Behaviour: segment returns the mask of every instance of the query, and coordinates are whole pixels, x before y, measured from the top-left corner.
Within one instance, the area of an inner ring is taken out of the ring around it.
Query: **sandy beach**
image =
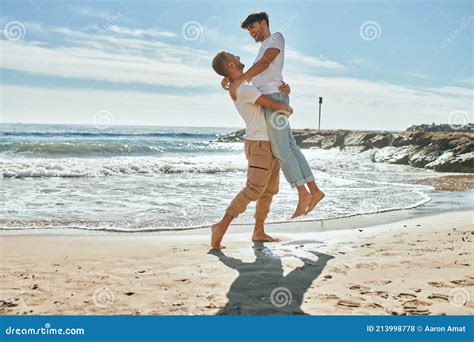
[[[283,239],[280,243],[251,243],[250,237],[251,226],[232,226],[223,243],[228,247],[220,252],[209,252],[209,237],[206,231],[171,233],[131,234],[5,234],[0,237],[1,271],[0,313],[4,315],[85,314],[96,315],[187,315],[248,314],[372,315],[385,314],[408,315],[474,315],[474,275],[473,270],[474,210],[450,212],[358,228],[348,225],[346,229],[312,232],[297,232],[298,225],[313,223],[298,223],[268,225],[268,231]]]

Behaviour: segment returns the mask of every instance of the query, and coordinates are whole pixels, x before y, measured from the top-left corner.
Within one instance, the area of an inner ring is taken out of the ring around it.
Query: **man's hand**
[[[272,110],[281,114],[289,116],[293,114],[293,108],[285,103],[280,101],[275,100],[265,95],[261,95],[255,102],[255,104],[272,109]]]
[[[285,104],[285,108],[281,111],[281,114],[285,114],[285,115],[289,116],[293,114],[293,108],[290,106]]]
[[[276,112],[283,115],[290,116],[293,114],[293,108],[290,106],[282,102],[278,105],[278,106],[276,110],[274,111]]]
[[[287,96],[291,93],[291,89],[289,85],[286,83],[282,81],[282,84],[278,87],[280,88],[278,88],[281,93]]]
[[[228,77],[224,77],[221,82],[221,85],[224,90],[228,91],[230,86],[230,78]]]

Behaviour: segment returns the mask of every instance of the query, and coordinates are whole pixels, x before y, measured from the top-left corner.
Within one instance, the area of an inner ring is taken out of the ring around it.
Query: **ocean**
[[[231,199],[245,185],[246,163],[242,143],[224,143],[216,141],[219,135],[231,132],[236,128],[158,127],[118,126],[102,130],[93,126],[65,125],[3,124],[0,128],[0,230],[46,229],[73,229],[132,232],[186,229],[205,227],[221,218]],[[313,169],[319,187],[326,193],[326,197],[311,214],[296,220],[318,220],[413,208],[427,203],[433,190],[430,186],[417,184],[416,180],[440,174],[429,170],[413,168],[405,165],[392,165],[372,162],[372,150],[360,153],[337,150],[305,149],[304,153]],[[268,222],[284,222],[289,220],[296,206],[297,196],[281,175],[280,193],[274,198]],[[252,223],[255,205],[251,204],[247,211],[236,219],[235,223]]]

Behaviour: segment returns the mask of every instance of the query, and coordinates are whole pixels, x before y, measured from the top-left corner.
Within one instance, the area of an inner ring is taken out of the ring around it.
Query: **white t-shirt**
[[[283,36],[280,32],[276,32],[266,39],[262,43],[257,56],[254,62],[254,64],[260,60],[268,48],[276,48],[280,50],[280,52],[271,64],[261,73],[253,77],[252,83],[261,93],[266,94],[276,93],[279,92],[278,87],[283,80],[282,72],[284,64],[284,57],[285,41]]]
[[[237,100],[233,103],[246,124],[246,134],[245,138],[249,140],[264,141],[269,141],[268,131],[264,114],[262,107],[254,103],[262,94],[256,87],[247,83],[242,83],[236,90]]]

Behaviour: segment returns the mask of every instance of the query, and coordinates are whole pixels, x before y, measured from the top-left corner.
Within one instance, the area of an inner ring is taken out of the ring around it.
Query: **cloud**
[[[169,125],[182,126],[220,126],[243,127],[243,123],[226,93],[216,85],[209,87],[206,94],[190,94],[178,89],[174,94],[146,93],[130,90],[62,89],[49,89],[20,86],[2,85],[3,99],[2,104],[3,120],[10,122],[50,122],[90,124],[93,114],[99,110],[107,110],[113,113],[117,124]],[[417,88],[344,77],[321,77],[297,74],[288,74],[288,81],[292,87],[291,102],[295,112],[291,119],[291,125],[295,128],[317,127],[317,97],[323,96],[322,128],[369,129],[402,130],[414,124],[437,122],[447,124],[450,114],[455,110],[461,110],[472,115],[471,96],[454,97],[443,88]]]
[[[49,76],[87,80],[103,80],[111,82],[128,83],[136,83],[182,87],[204,87],[217,84],[216,78],[209,67],[211,58],[207,51],[186,46],[178,46],[155,39],[148,39],[164,36],[168,37],[174,33],[161,31],[154,28],[144,30],[113,25],[97,34],[75,30],[65,27],[47,27],[34,23],[35,30],[57,34],[64,38],[61,46],[50,47],[40,43],[22,40],[16,41],[0,40],[0,44],[2,51],[2,68]]]
[[[155,28],[147,30],[117,26],[96,34],[63,27],[43,27],[37,23],[35,30],[58,34],[67,41],[61,46],[48,46],[41,42],[0,40],[2,68],[37,75],[58,77],[74,80],[90,80],[92,85],[97,80],[123,85],[122,89],[98,90],[87,86],[58,89],[2,84],[1,88],[3,96],[2,109],[4,120],[28,122],[65,122],[88,123],[88,118],[98,110],[105,109],[117,114],[117,124],[152,124],[210,126],[233,126],[242,124],[228,97],[218,86],[219,77],[213,73],[209,66],[214,53],[188,46],[180,46],[183,42],[159,36],[163,32]],[[289,47],[287,51],[287,63],[284,79],[292,85],[292,103],[296,112],[292,119],[292,127],[315,127],[317,123],[315,118],[317,97],[323,96],[323,128],[378,129],[403,129],[415,123],[438,122],[447,122],[451,111],[458,110],[472,112],[472,89],[456,86],[447,86],[434,88],[408,86],[341,76],[347,68],[340,63],[321,57],[310,56]],[[166,86],[173,88],[174,92],[152,94],[133,90],[136,85]],[[319,76],[307,70],[319,68],[336,72],[335,76]],[[252,58],[256,52],[258,44],[238,46]],[[193,94],[188,90],[198,88],[201,92]],[[30,109],[25,111],[25,104]]]
[[[102,19],[106,21],[109,21],[113,19],[117,14],[118,13],[113,13],[108,10],[95,8],[87,7],[82,7],[74,6],[76,7],[72,7],[72,11],[83,16],[94,18]]]
[[[312,56],[291,48],[290,46],[285,49],[285,58],[290,61],[292,61],[301,65],[318,68],[331,70],[336,71],[341,71],[347,68],[338,62],[330,60],[322,56],[318,57]]]
[[[287,81],[292,87],[292,103],[295,109],[295,114],[292,118],[298,126],[303,127],[307,126],[309,122],[317,122],[314,115],[317,111],[317,97],[323,96],[323,119],[328,128],[385,129],[404,129],[416,123],[447,123],[451,112],[459,110],[472,114],[472,93],[469,89],[444,87],[438,88],[414,87],[347,77],[321,77],[310,75],[288,74]]]
[[[216,78],[212,74],[210,69],[196,66],[182,64],[171,61],[163,62],[147,57],[116,53],[111,53],[98,50],[76,47],[47,48],[19,42],[12,42],[3,40],[0,45],[3,52],[2,59],[2,67],[6,69],[17,70],[30,73],[58,77],[91,80],[103,80],[111,82],[130,83],[138,83],[154,85],[164,85],[178,87],[207,86],[216,84]]]
[[[115,25],[111,25],[109,29],[112,32],[120,34],[128,35],[136,37],[142,37],[146,36],[153,37],[158,37],[163,38],[161,37],[170,38],[179,36],[175,33],[166,31],[162,31],[157,28],[141,29],[130,29],[126,27]]]
[[[474,90],[466,88],[450,86],[445,86],[447,87],[442,87],[434,88],[433,91],[442,94],[447,94],[460,97],[469,97],[474,98]]]
[[[459,78],[455,79],[455,83],[456,82],[463,84],[470,85],[472,87],[474,84],[474,77],[470,76],[472,77]]]
[[[97,111],[104,110],[111,112],[117,125],[169,125],[218,127],[216,126],[239,127],[243,125],[241,119],[233,107],[232,103],[223,91],[206,94],[206,96],[189,94],[185,96],[179,92],[175,94],[154,94],[128,90],[113,91],[90,89],[50,89],[21,86],[2,85],[2,103],[0,119],[5,122],[93,124],[94,115]]]
[[[406,75],[416,78],[426,80],[430,79],[430,77],[426,75],[420,73],[412,72],[407,72]]]
[[[287,45],[285,49],[285,63],[292,64],[293,67],[298,68],[323,69],[333,71],[343,71],[348,68],[336,61],[329,60],[329,59],[323,56],[318,57],[306,54],[302,52]],[[243,51],[247,53],[252,56],[256,56],[259,48],[259,44],[244,44],[239,48]]]

